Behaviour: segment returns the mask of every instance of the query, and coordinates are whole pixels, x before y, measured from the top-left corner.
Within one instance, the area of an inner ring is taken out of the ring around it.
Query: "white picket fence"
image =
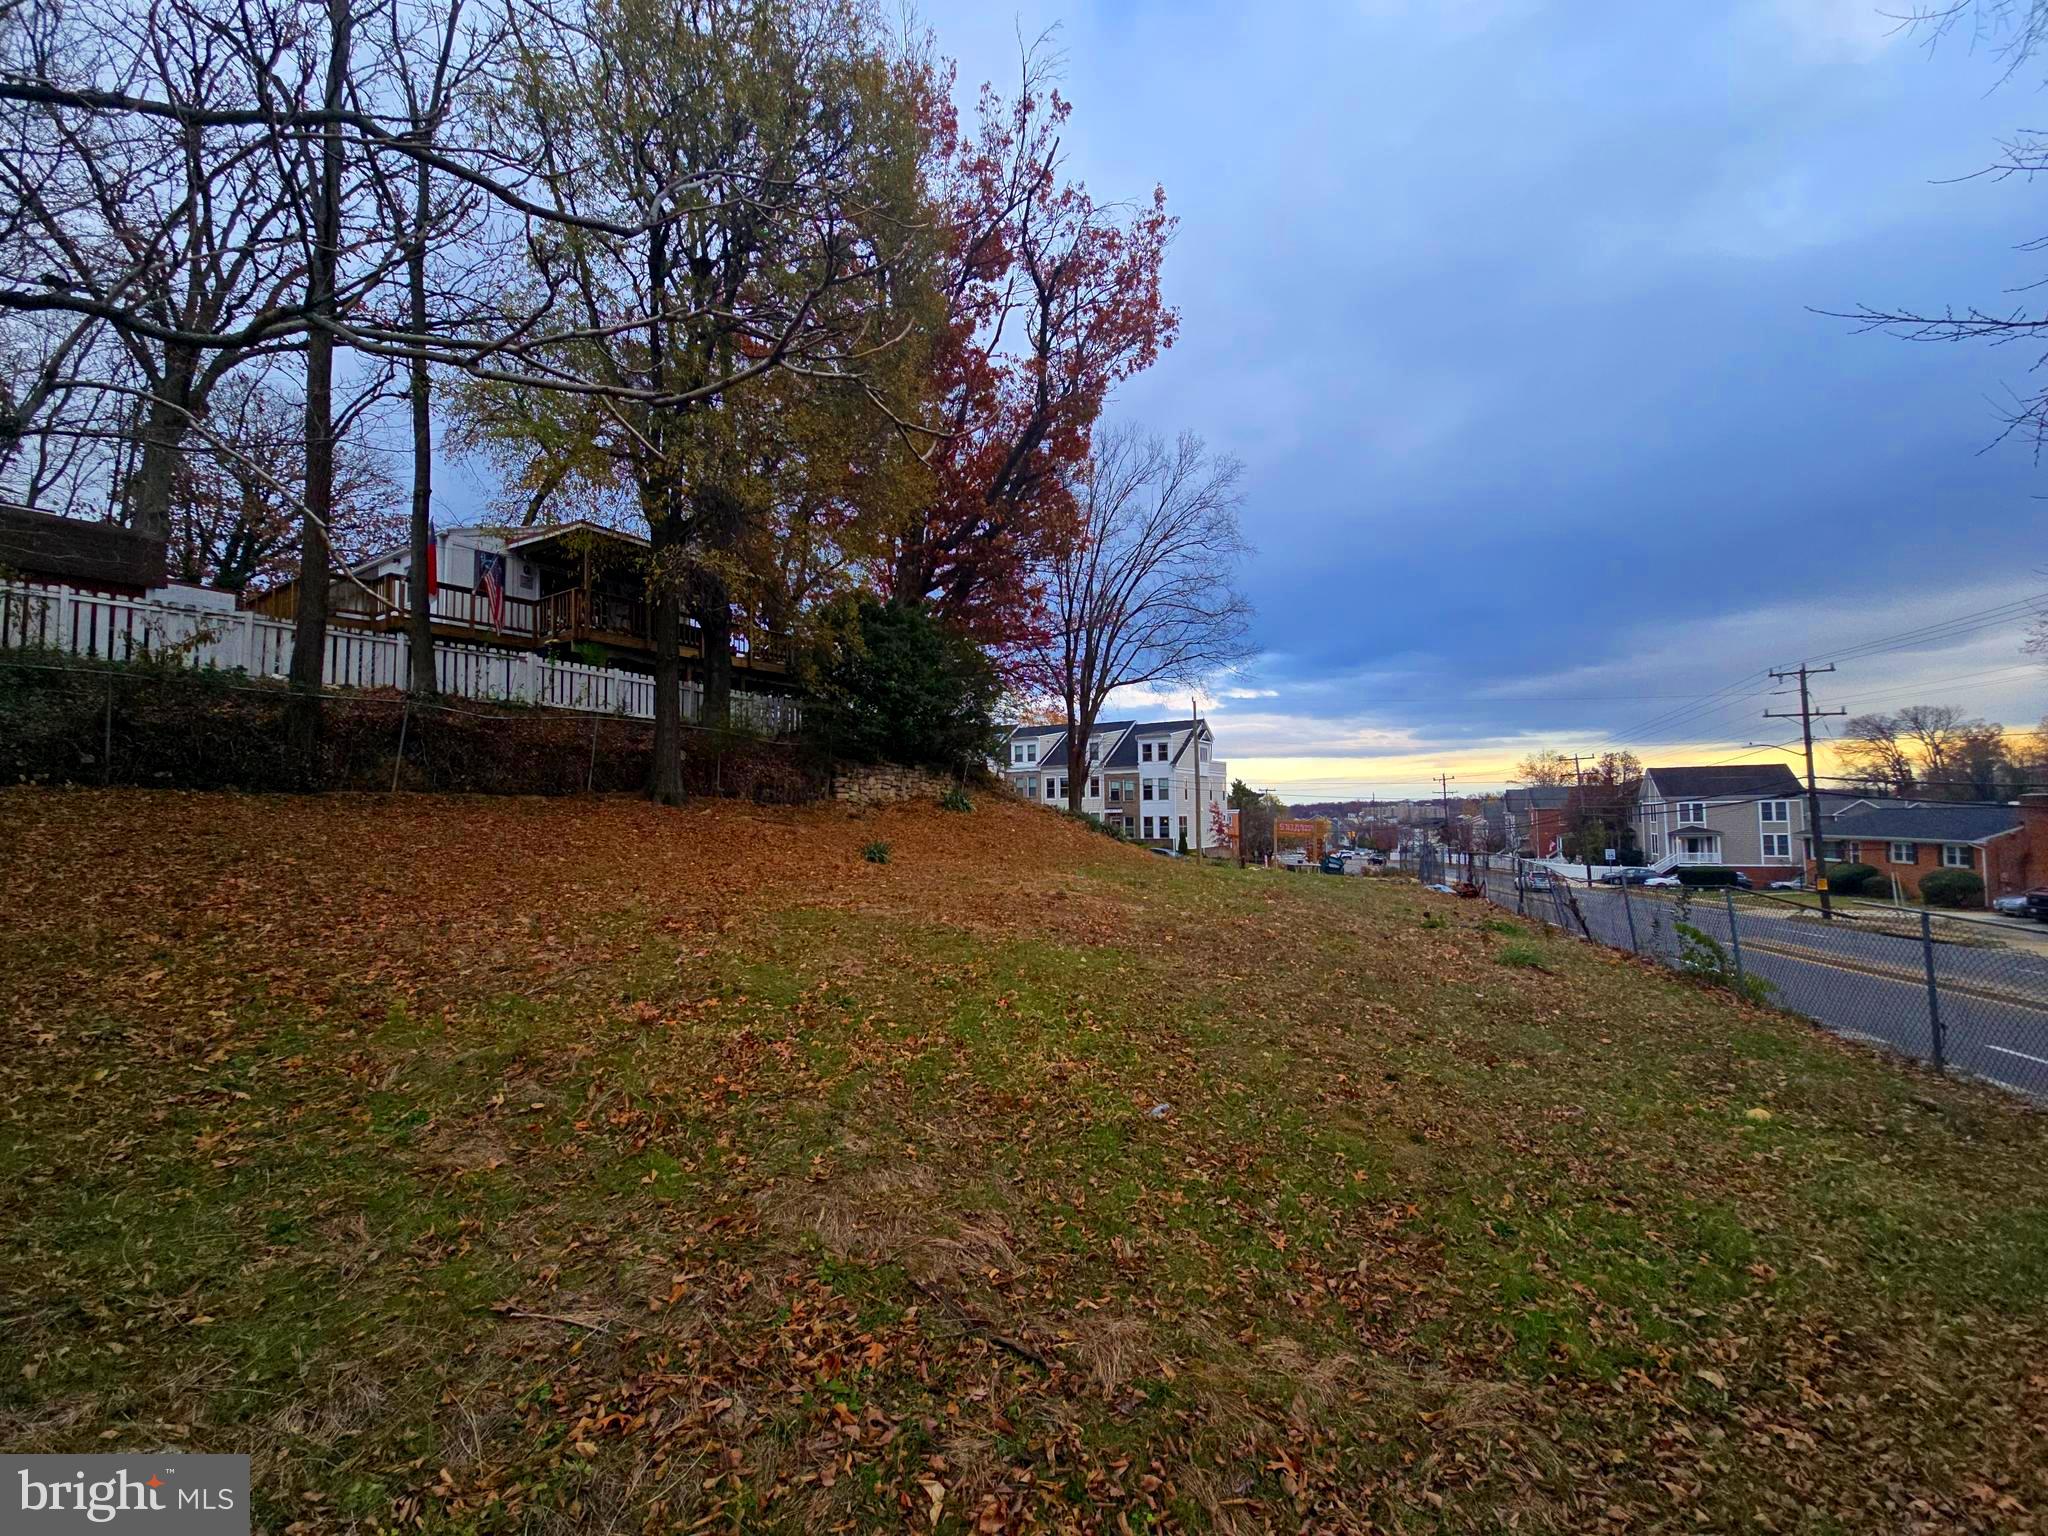
[[[133,599],[55,586],[0,583],[0,650],[36,647],[104,660],[127,661],[150,656],[280,680],[287,674],[294,649],[294,624],[245,611],[184,604],[155,597]],[[439,641],[434,644],[437,684],[443,695],[653,719],[655,692],[651,675],[549,659],[533,653]],[[405,688],[410,678],[410,639],[404,632],[377,632],[344,625],[329,625],[323,671],[325,686],[337,688]],[[730,710],[735,723],[773,736],[794,736],[801,725],[801,705],[792,698],[734,690]],[[702,718],[702,685],[681,684],[683,719]]]

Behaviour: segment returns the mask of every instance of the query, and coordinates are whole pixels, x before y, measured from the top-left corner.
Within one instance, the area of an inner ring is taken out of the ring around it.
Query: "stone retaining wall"
[[[841,765],[834,773],[831,788],[832,799],[858,805],[880,805],[920,799],[934,802],[957,782],[951,774],[891,764]]]

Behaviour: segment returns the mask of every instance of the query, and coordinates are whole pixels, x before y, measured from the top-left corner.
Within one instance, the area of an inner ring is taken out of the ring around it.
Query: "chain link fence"
[[[1503,856],[1467,856],[1424,846],[1397,856],[1393,866],[1414,872],[1424,885],[1474,886],[1492,903],[1519,915],[1718,983],[1754,1001],[1799,1013],[1842,1035],[2048,1101],[2048,926],[1988,916],[1954,916],[1918,908],[1837,903],[1832,918],[1824,918],[1811,894],[1781,895],[1716,888],[1663,888],[1574,881],[1543,866]]]

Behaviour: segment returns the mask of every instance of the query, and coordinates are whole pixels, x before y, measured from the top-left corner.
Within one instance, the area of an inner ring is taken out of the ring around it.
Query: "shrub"
[[[862,851],[863,858],[868,862],[876,864],[886,864],[890,862],[890,844],[880,839],[866,843]]]
[[[942,810],[957,813],[970,813],[973,809],[972,801],[962,786],[954,785],[947,790],[939,797],[938,804]]]
[[[805,720],[824,749],[844,759],[957,769],[993,757],[1000,739],[994,720],[1003,689],[990,657],[969,640],[948,630],[926,613],[864,599],[854,613],[850,631],[836,654],[817,671]]]
[[[1736,881],[1736,870],[1725,866],[1681,865],[1675,871],[1682,885],[1703,888],[1715,888],[1734,885]]]
[[[1534,945],[1526,943],[1510,943],[1503,946],[1497,956],[1498,963],[1512,967],[1545,970],[1543,952]]]
[[[1921,879],[1919,886],[1922,902],[1931,907],[1957,908],[1981,906],[1985,887],[1981,877],[1970,870],[1944,868],[1929,873]]]
[[[1874,882],[1881,882],[1879,871],[1865,863],[1846,863],[1828,866],[1827,875],[1831,892],[1844,895],[1855,895],[1863,892]]]

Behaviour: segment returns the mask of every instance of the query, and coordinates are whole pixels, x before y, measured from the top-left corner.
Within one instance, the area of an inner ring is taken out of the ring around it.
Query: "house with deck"
[[[1034,802],[1063,808],[1074,778],[1084,778],[1082,808],[1131,839],[1158,846],[1178,847],[1184,834],[1189,850],[1216,848],[1212,808],[1223,808],[1228,786],[1228,764],[1214,757],[1214,741],[1208,722],[1183,719],[1156,721],[1119,720],[1098,722],[1089,739],[1083,764],[1070,762],[1068,733],[1063,725],[1024,725],[1009,730],[997,765],[1018,792]]]
[[[581,521],[519,529],[465,526],[436,531],[426,575],[435,639],[532,652],[637,672],[652,672],[652,607],[646,596],[646,539],[628,532]],[[413,572],[409,546],[398,546],[359,562],[329,583],[330,622],[376,632],[403,632],[407,625]],[[734,689],[772,694],[793,691],[788,645],[736,626],[731,641]],[[288,620],[296,613],[298,586],[292,580],[251,602],[266,616]],[[686,618],[681,636],[685,683],[702,681],[702,636]]]

